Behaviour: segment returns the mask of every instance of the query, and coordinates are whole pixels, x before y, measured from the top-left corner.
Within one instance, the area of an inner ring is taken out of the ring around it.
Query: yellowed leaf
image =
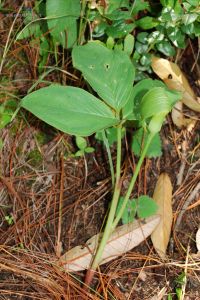
[[[172,110],[172,113],[171,114],[173,123],[179,128],[183,127],[184,125],[184,121],[183,110],[182,112],[183,108],[182,102],[178,101],[180,102],[177,102],[174,106]]]
[[[183,112],[183,106],[182,102],[178,101],[174,106],[171,113],[173,123],[179,128],[186,127],[188,128],[189,127],[193,124],[197,123],[196,122],[195,120],[189,118],[185,118]]]
[[[200,104],[191,87],[187,79],[183,73],[178,66],[178,65],[167,60],[162,58],[153,57],[152,60],[152,68],[155,73],[162,79],[169,88],[182,92],[183,94],[182,102],[191,109],[195,111],[200,112]]]
[[[161,219],[159,224],[156,228],[151,235],[152,242],[154,246],[155,249],[161,258],[166,258],[166,251],[170,236],[173,217],[172,210],[172,185],[169,177],[166,173],[162,173],[159,177],[154,191],[153,198],[156,202],[158,205],[158,209],[157,213],[161,216]]]
[[[135,220],[132,224],[126,224],[117,228],[112,234],[103,252],[101,264],[108,262],[120,256],[129,251],[135,247],[143,241],[149,236],[158,224],[160,220],[160,216],[156,215],[155,216],[145,219],[145,223]],[[83,270],[89,268],[93,255],[97,248],[99,237],[99,233],[88,240],[85,247],[81,246],[77,246],[73,248],[66,253],[59,259],[58,263],[63,266],[66,270],[71,272]]]

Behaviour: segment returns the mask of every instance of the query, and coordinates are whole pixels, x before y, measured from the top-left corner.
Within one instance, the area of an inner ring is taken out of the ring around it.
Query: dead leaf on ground
[[[152,242],[154,247],[158,254],[162,259],[166,259],[166,251],[168,243],[170,238],[172,222],[173,218],[172,209],[172,185],[169,176],[165,173],[164,173],[160,175],[158,180],[154,191],[153,198],[156,202],[158,205],[158,209],[157,213],[160,215],[161,219],[159,224],[156,228],[151,235]]]
[[[153,57],[152,60],[152,68],[155,73],[162,79],[169,88],[182,92],[183,95],[182,102],[191,109],[195,111],[200,112],[200,104],[191,87],[187,79],[184,75],[183,73],[178,66],[178,65],[167,60],[162,58]]]
[[[173,122],[178,128],[180,128],[184,126],[184,120],[183,111],[183,107],[182,102],[178,101],[180,102],[177,102],[174,106],[172,110],[172,114],[171,114]]]
[[[185,118],[183,112],[183,105],[181,101],[178,101],[174,106],[171,113],[173,123],[179,128],[186,127],[189,132],[192,125],[193,128],[196,122],[195,120],[189,118]]]
[[[142,223],[136,220],[132,223],[121,226],[116,229],[111,236],[103,252],[101,264],[108,262],[120,256],[129,251],[138,245],[148,237],[153,231],[158,224],[160,220],[160,216],[156,215],[155,216],[145,219],[145,223]],[[66,270],[71,272],[83,270],[89,268],[91,261],[92,257],[96,250],[100,234],[97,234],[87,241],[86,246],[78,246],[70,250],[66,253],[59,259],[58,264],[63,266]]]

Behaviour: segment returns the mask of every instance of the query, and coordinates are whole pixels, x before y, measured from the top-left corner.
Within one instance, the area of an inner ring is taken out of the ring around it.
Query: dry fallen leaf
[[[165,259],[166,257],[166,251],[170,236],[173,216],[172,211],[172,185],[169,176],[165,173],[164,173],[160,175],[155,188],[153,198],[156,202],[158,205],[158,209],[157,213],[161,216],[161,219],[159,224],[156,228],[151,235],[152,242],[154,246],[155,249],[161,258]]]
[[[172,116],[173,123],[179,128],[182,128],[180,127],[184,126],[184,121],[183,110],[182,112],[183,108],[182,102],[178,101],[180,102],[177,102],[174,106],[172,110],[171,116]]]
[[[200,104],[191,87],[188,81],[178,66],[178,65],[167,60],[162,58],[153,57],[152,60],[152,68],[155,73],[162,79],[169,88],[182,92],[183,95],[182,102],[191,109],[195,111],[200,112]]]
[[[186,127],[187,127],[188,131],[189,131],[191,126],[195,125],[196,121],[192,119],[188,118],[185,118],[183,112],[183,106],[182,102],[178,101],[174,106],[171,113],[173,123],[179,128]]]
[[[143,241],[149,236],[158,224],[160,220],[160,216],[156,215],[155,216],[145,219],[145,223],[135,220],[132,224],[126,224],[117,228],[116,229],[111,236],[105,248],[102,256],[102,260],[101,265],[120,256],[129,251],[135,247]],[[93,253],[94,255],[98,243],[99,233],[88,240],[85,247],[82,246],[78,246],[70,250],[66,253],[59,259],[58,263],[63,266],[66,270],[71,272],[83,270],[89,268],[91,261]]]

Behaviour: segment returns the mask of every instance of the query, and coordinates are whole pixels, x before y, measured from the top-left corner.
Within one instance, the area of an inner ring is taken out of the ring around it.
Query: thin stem
[[[137,165],[133,176],[129,185],[129,187],[125,196],[124,199],[123,203],[114,221],[113,221],[111,230],[113,231],[117,225],[123,214],[124,210],[125,209],[132,192],[133,189],[142,164],[149,146],[150,145],[152,140],[154,136],[155,135],[151,133],[148,138],[145,146],[142,152],[139,160]]]
[[[82,42],[82,35],[84,31],[85,25],[83,19],[84,21],[85,9],[86,11],[87,2],[86,0],[82,0],[82,4],[80,18],[79,33],[78,42],[81,46]]]
[[[108,157],[110,169],[112,182],[112,186],[114,187],[115,179],[114,168],[112,158],[110,149],[107,137],[105,133],[105,130],[102,130],[102,134],[104,145],[105,145]]]
[[[93,261],[91,267],[92,270],[96,270],[96,269],[100,262],[105,247],[112,231],[112,225],[115,215],[119,197],[120,196],[121,186],[120,178],[121,174],[121,131],[122,129],[120,124],[117,130],[117,155],[116,172],[116,176],[115,187],[113,196],[109,213],[104,232],[98,248]]]

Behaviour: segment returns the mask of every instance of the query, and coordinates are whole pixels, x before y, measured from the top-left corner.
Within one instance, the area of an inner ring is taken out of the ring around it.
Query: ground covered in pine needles
[[[85,273],[67,274],[56,263],[57,259],[70,248],[84,243],[92,236],[101,230],[111,197],[111,181],[108,161],[104,147],[91,136],[87,142],[96,149],[93,153],[76,159],[73,155],[77,149],[73,137],[55,130],[24,111],[20,111],[17,117],[0,132],[0,239],[0,299],[104,299],[166,299],[169,293],[175,298],[176,289],[181,288],[185,294],[185,299],[200,299],[200,256],[197,255],[196,240],[195,236],[199,226],[200,214],[199,206],[200,202],[200,124],[198,119],[193,128],[177,129],[173,124],[169,115],[162,130],[163,154],[159,159],[146,159],[140,172],[135,193],[152,195],[158,175],[163,171],[169,173],[173,186],[173,210],[174,216],[172,232],[167,254],[167,261],[162,261],[153,249],[150,238],[125,255],[101,267],[96,274],[93,284],[94,292],[84,291],[82,284]],[[2,62],[0,85],[1,104],[10,99],[20,100],[39,78],[37,69],[38,51],[37,47],[31,47],[28,42],[14,42],[10,36],[19,25],[17,21],[12,28],[13,17],[3,15],[0,21],[0,53]],[[198,63],[198,40],[193,43],[189,42],[187,47],[179,56],[178,63],[185,72],[196,93],[200,95],[198,86],[200,77]],[[50,81],[83,87],[84,83],[80,76],[71,68],[70,58],[60,62],[61,69],[69,71],[68,75],[55,69],[44,78],[46,82]],[[123,149],[123,170],[127,171],[123,183],[125,189],[135,165],[132,153],[128,150],[125,141]],[[186,284],[180,282],[180,275],[185,273],[187,280]],[[19,8],[17,2],[12,5],[13,11]],[[45,82],[39,81],[37,88],[44,86]],[[5,46],[8,42],[9,46],[5,56]],[[115,157],[115,145],[112,150]]]

